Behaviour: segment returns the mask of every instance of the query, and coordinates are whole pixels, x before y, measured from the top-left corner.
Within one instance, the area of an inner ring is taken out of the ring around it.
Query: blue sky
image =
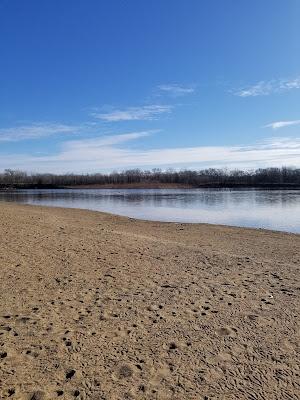
[[[252,168],[276,165],[300,166],[300,2],[296,0],[253,0],[249,1],[221,0],[155,0],[151,1],[131,0],[0,0],[0,170],[8,168],[47,172],[96,172],[134,168],[204,168],[209,167]]]

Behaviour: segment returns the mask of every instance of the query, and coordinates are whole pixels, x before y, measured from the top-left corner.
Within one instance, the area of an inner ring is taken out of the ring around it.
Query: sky
[[[136,168],[149,169],[155,168],[194,169],[213,168],[248,169],[275,166],[300,167],[300,0],[294,0],[185,0],[0,0],[0,172],[7,168],[23,170],[28,172],[79,173],[93,173]]]

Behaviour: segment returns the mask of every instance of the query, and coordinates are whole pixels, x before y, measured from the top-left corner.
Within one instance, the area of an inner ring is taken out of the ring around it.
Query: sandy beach
[[[200,399],[300,399],[299,319],[300,309],[300,235],[268,231],[197,224],[146,222],[90,211],[41,207],[0,203],[0,398],[19,400],[86,399],[98,400],[141,399],[165,400]]]

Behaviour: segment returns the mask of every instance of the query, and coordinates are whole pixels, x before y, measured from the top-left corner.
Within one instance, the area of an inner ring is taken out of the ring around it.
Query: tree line
[[[84,174],[74,174],[28,173],[23,171],[7,169],[0,173],[0,187],[59,187],[89,185],[125,185],[138,184],[147,186],[147,184],[162,184],[185,185],[193,187],[210,186],[250,186],[283,185],[300,186],[300,169],[284,167],[280,168],[262,168],[250,171],[222,169],[211,168],[202,170],[183,170],[179,171],[171,169],[163,170],[157,168],[150,170],[132,169],[120,172]]]

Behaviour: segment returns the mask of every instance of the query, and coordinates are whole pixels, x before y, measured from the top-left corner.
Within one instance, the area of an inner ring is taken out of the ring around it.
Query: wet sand
[[[211,225],[146,222],[90,211],[29,206],[0,203],[0,398],[17,400],[76,399],[110,400],[125,399],[207,399],[300,399],[299,319],[300,309],[300,235]]]

